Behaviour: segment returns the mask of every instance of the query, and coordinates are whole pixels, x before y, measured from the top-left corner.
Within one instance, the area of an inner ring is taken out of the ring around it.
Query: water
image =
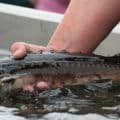
[[[65,113],[52,113],[45,115],[41,118],[34,118],[36,117],[32,118],[29,118],[29,119],[19,116],[14,115],[14,108],[12,109],[4,107],[0,107],[0,112],[1,110],[0,115],[0,120],[6,120],[10,119],[15,120],[109,120],[109,119],[104,117],[100,115],[94,114],[80,115],[76,115]],[[114,117],[113,119],[115,120]]]
[[[4,94],[0,95],[0,120],[7,120],[8,118],[12,118],[12,120],[63,120],[102,120],[119,120],[120,110],[120,84],[113,84],[110,88],[110,86],[105,89],[104,90],[101,86],[101,91],[96,89],[96,87],[92,86],[92,90],[90,86],[78,86],[68,87],[60,89],[60,88],[52,90],[40,92],[36,91],[33,93],[24,92],[20,90],[16,91],[12,91],[12,93],[8,93],[4,98]]]
[[[109,80],[105,80],[104,83],[94,83],[84,86],[71,86],[60,89],[60,88],[47,91],[36,91],[32,93],[24,92],[20,90],[16,90],[9,93],[4,93],[0,92],[0,120],[6,120],[10,119],[15,120],[119,120],[120,118],[120,83],[114,84]],[[4,55],[3,53],[2,58]]]

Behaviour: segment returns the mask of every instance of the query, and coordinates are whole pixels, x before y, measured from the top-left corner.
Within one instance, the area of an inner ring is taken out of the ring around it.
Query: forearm
[[[100,0],[102,1],[94,0],[71,0],[71,2],[65,14],[64,18],[60,24],[58,26],[56,31],[52,37],[49,43],[48,42],[48,47],[57,51],[66,50],[70,52],[80,52],[90,54],[99,44],[109,33],[116,24],[118,23],[119,19],[119,0]]]

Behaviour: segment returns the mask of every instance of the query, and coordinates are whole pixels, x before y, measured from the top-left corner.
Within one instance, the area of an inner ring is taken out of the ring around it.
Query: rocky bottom
[[[71,86],[63,88],[59,88],[46,91],[35,91],[32,93],[24,92],[20,89],[12,91],[8,93],[0,93],[0,105],[9,108],[16,108],[14,111],[14,115],[17,116],[21,116],[25,118],[30,120],[34,119],[39,120],[67,120],[75,120],[70,118],[74,117],[76,118],[74,119],[80,118],[78,119],[82,118],[79,116],[84,115],[89,115],[93,114],[93,116],[98,115],[95,120],[100,116],[102,116],[100,118],[104,116],[106,120],[113,119],[118,119],[120,114],[120,83],[114,84],[109,80],[106,80],[102,83],[92,83],[88,85],[84,86]],[[59,116],[55,119],[52,115]],[[46,118],[49,114],[51,117]],[[61,118],[64,116],[64,119]],[[91,116],[91,119],[93,120]],[[70,117],[65,117],[68,116]],[[51,118],[53,117],[54,119]]]

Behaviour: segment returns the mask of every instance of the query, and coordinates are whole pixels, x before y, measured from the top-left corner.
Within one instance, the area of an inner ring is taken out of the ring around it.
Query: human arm
[[[71,2],[65,14],[64,18],[60,24],[58,26],[54,34],[48,44],[47,47],[32,45],[24,43],[14,43],[11,48],[13,55],[16,58],[20,58],[26,55],[29,51],[37,52],[41,50],[43,51],[51,49],[57,51],[65,50],[69,52],[76,53],[81,52],[87,54],[91,54],[93,51],[99,44],[109,33],[112,29],[118,22],[120,19],[120,12],[119,14],[120,9],[119,7],[120,5],[119,0],[103,0],[99,1],[95,0],[89,1],[91,0],[71,0]],[[37,87],[40,88],[46,88],[47,84],[46,85],[43,81],[42,84],[40,83],[37,84]]]
[[[48,49],[53,49],[56,51],[67,50],[65,51],[72,52],[81,52],[87,54],[91,54],[93,51],[99,44],[109,33],[118,22],[120,19],[120,12],[119,14],[120,8],[120,1],[118,0],[103,0],[99,1],[93,0],[92,1],[88,0],[71,0],[70,4],[61,23],[58,26],[55,32],[52,37],[47,46]],[[15,43],[11,48],[12,49],[14,49],[15,47],[19,48],[17,50],[21,49],[21,50],[20,56],[18,52],[18,54],[14,54],[15,52],[15,50],[13,50],[12,50],[13,54],[15,57],[18,56],[18,58],[23,56],[28,52],[20,48],[22,47],[20,46],[25,47],[27,46]]]
[[[119,14],[120,8],[120,1],[118,0],[99,0],[101,1],[95,0],[91,0],[93,1],[87,0],[71,0],[71,2],[65,14],[64,18],[57,28],[49,43],[48,44],[48,48],[53,49],[56,51],[66,50],[69,52],[81,52],[87,54],[91,54],[99,44],[109,33],[118,22],[120,19],[120,12]]]

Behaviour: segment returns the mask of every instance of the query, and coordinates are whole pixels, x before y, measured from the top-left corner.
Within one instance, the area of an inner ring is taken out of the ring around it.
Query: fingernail
[[[15,52],[14,50],[13,56],[16,57],[18,53],[17,49]]]
[[[21,58],[22,57],[21,54],[21,50],[17,50],[13,53],[13,57],[16,58]]]

